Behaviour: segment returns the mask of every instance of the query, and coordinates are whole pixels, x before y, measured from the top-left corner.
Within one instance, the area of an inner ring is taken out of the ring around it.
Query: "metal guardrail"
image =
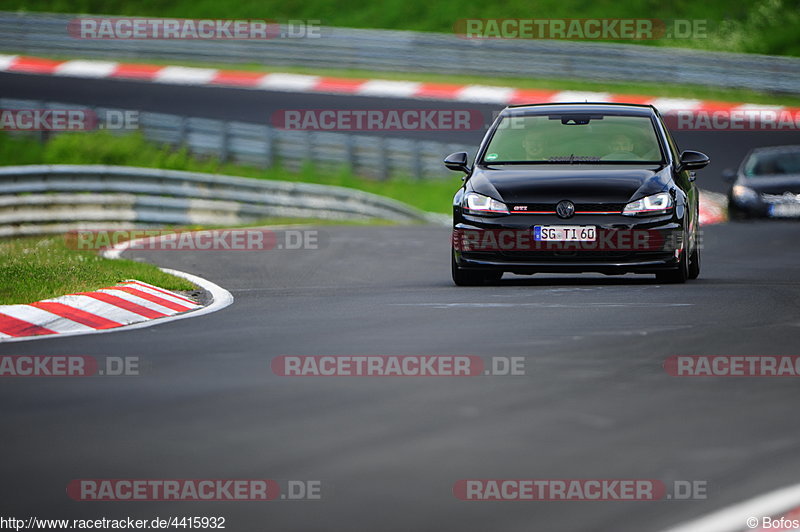
[[[550,41],[544,40],[465,39],[454,35],[418,32],[322,27],[319,38],[278,38],[265,41],[234,41],[82,40],[68,36],[66,23],[76,15],[0,13],[0,49],[8,52],[96,58],[187,61],[217,63],[253,63],[274,66],[284,65],[393,71],[449,73],[493,76],[578,78],[600,81],[640,81],[691,84],[793,93],[800,93],[800,58],[698,51],[638,45]]]
[[[0,167],[0,237],[63,232],[78,228],[84,229],[178,225],[231,225],[251,223],[270,217],[317,218],[336,220],[364,220],[379,219],[400,222],[437,222],[440,218],[384,197],[356,190],[340,187],[145,168],[95,165],[30,165]]]
[[[286,130],[263,125],[147,112],[139,112],[138,117],[138,129],[147,139],[159,144],[165,144],[175,147],[185,147],[194,154],[215,156],[222,161],[264,168],[280,165],[293,171],[300,171],[304,165],[311,163],[317,168],[334,171],[345,167],[356,174],[377,179],[400,177],[453,179],[443,167],[441,161],[447,154],[465,149],[459,144],[344,133]],[[100,123],[106,123],[105,114],[114,111],[118,117],[122,110],[110,109],[71,104],[0,98],[0,109],[87,109],[96,113]],[[119,130],[118,133],[130,133],[130,130]]]

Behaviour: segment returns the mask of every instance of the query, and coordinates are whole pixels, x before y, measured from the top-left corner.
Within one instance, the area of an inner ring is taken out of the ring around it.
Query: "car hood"
[[[800,193],[800,175],[780,175],[782,176],[766,177],[742,178],[739,183],[750,188],[761,194],[771,194],[780,195],[789,192],[795,194]]]
[[[470,178],[470,185],[475,192],[490,196],[509,204],[556,203],[562,200],[570,200],[575,203],[624,203],[665,190],[670,180],[669,167],[658,166],[600,165],[539,165],[501,166],[477,166]]]

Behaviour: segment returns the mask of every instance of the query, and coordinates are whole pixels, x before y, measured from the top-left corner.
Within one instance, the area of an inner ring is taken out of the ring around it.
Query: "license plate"
[[[588,242],[596,241],[596,226],[576,226],[566,225],[548,226],[538,225],[534,227],[534,241],[565,241]]]
[[[769,206],[769,212],[770,216],[777,217],[800,217],[800,203],[783,203],[779,204],[773,204]]]

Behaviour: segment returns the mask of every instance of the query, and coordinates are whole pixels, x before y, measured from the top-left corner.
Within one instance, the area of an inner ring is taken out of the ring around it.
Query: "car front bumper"
[[[653,273],[676,269],[684,244],[684,231],[681,221],[669,216],[646,219],[626,217],[619,215],[598,215],[576,216],[570,220],[554,219],[550,216],[515,215],[493,218],[462,216],[454,226],[453,237],[453,251],[456,264],[460,269],[489,270],[525,274],[540,273],[574,273],[591,272],[611,275],[629,273]],[[535,225],[589,225],[597,228],[597,237],[594,243],[561,242],[545,243],[533,241],[532,232]]]

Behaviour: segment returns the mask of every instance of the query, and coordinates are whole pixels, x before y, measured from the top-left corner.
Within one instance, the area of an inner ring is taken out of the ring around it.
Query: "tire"
[[[656,280],[661,283],[678,284],[685,283],[690,277],[690,260],[687,259],[687,254],[684,248],[679,260],[678,267],[673,270],[656,273]],[[685,234],[684,241],[688,249],[689,242]],[[699,273],[699,261],[698,263],[698,275]]]
[[[731,201],[729,198],[728,205],[728,219],[732,221],[742,222],[750,219],[753,217],[746,211],[733,206]]]
[[[455,261],[454,252],[451,251],[451,270],[453,282],[458,286],[479,286],[483,285],[487,282],[498,282],[502,276],[502,272],[473,270],[463,270],[458,267]]]
[[[701,268],[701,260],[699,247],[699,243],[697,242],[697,238],[695,238],[695,245],[693,250],[689,258],[689,262],[688,279],[691,280],[697,279],[699,277]]]

